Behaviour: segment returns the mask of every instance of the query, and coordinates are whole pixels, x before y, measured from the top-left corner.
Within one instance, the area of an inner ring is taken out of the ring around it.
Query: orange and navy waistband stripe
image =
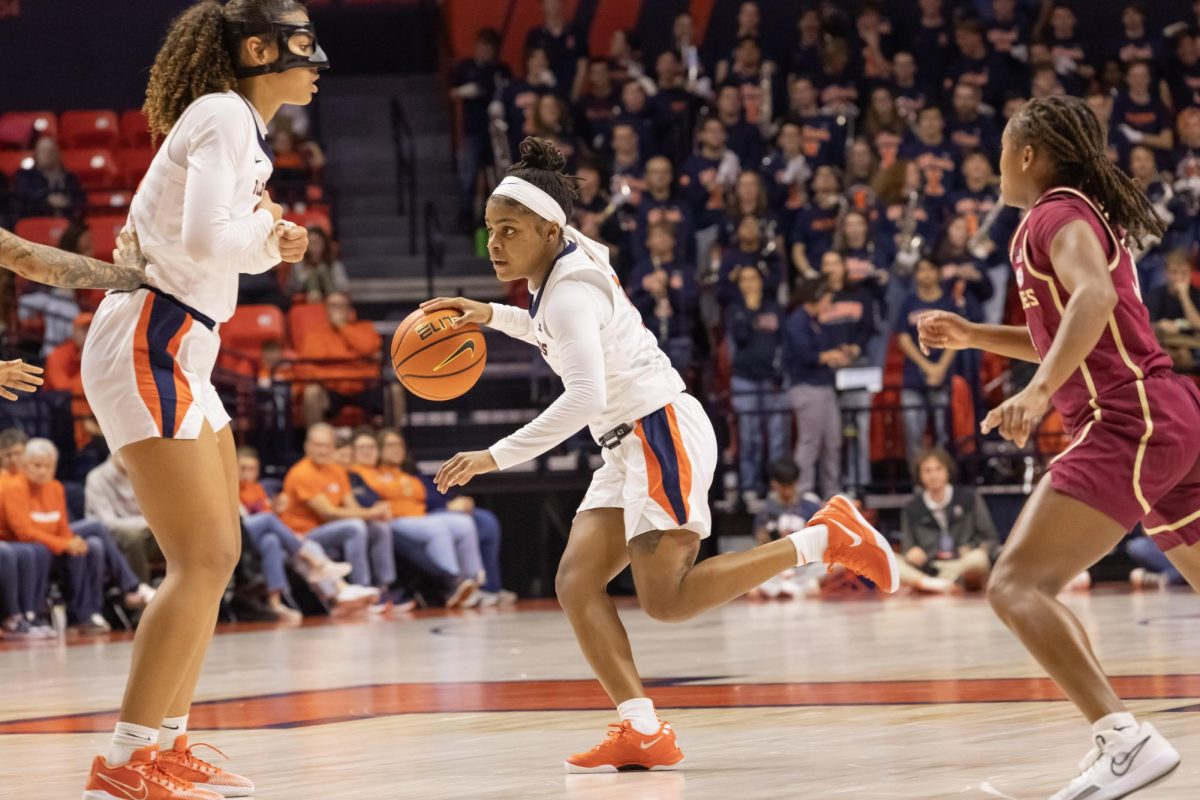
[[[637,424],[637,433],[642,442],[647,472],[649,496],[663,508],[674,520],[676,524],[683,525],[690,517],[690,494],[692,486],[692,469],[681,435],[674,407],[669,405],[639,420]]]
[[[187,411],[193,402],[193,395],[177,359],[181,341],[193,325],[193,318],[179,305],[154,292],[146,296],[135,334],[133,355],[138,392],[164,438],[173,438],[177,433]]]

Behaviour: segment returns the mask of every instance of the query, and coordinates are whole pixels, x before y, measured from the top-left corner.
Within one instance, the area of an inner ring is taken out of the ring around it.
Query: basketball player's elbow
[[[607,404],[606,391],[602,381],[583,380],[571,387],[573,398],[572,406],[584,424],[604,411]]]
[[[1106,320],[1116,307],[1119,300],[1116,290],[1111,281],[1105,281],[1085,285],[1072,294],[1072,301],[1080,306],[1080,310],[1090,318],[1096,317]]]

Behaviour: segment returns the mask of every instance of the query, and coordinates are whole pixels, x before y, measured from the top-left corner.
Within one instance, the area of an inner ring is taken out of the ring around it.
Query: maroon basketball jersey
[[[1133,257],[1096,205],[1081,192],[1059,186],[1044,193],[1025,216],[1010,240],[1010,257],[1032,341],[1039,354],[1044,357],[1058,331],[1069,295],[1055,273],[1050,257],[1051,242],[1058,231],[1069,222],[1083,219],[1093,228],[1105,251],[1118,301],[1098,342],[1083,364],[1053,396],[1053,403],[1073,432],[1090,419],[1100,420],[1106,395],[1134,383],[1145,407],[1144,377],[1172,368],[1171,360],[1157,343],[1139,287]]]

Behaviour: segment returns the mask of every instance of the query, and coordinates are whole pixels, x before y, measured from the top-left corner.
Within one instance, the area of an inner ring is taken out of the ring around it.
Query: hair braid
[[[1030,144],[1043,147],[1055,166],[1055,184],[1076,188],[1097,201],[1111,224],[1123,230],[1128,238],[1140,245],[1144,237],[1162,235],[1166,228],[1138,183],[1109,160],[1106,153],[1106,135],[1095,115],[1083,100],[1066,96],[1034,99],[1028,102],[1012,119],[1015,143],[1019,146]]]

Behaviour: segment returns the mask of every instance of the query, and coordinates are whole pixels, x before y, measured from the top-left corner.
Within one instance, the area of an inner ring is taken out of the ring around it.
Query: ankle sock
[[[164,718],[162,723],[158,732],[158,743],[161,750],[169,750],[173,748],[176,740],[179,736],[186,734],[187,728],[188,715]]]
[[[1115,730],[1121,733],[1127,734],[1132,732],[1138,725],[1134,716],[1128,712],[1116,712],[1101,718],[1092,724],[1092,733],[1097,734],[1110,730]]]
[[[618,705],[617,710],[621,720],[630,722],[633,728],[644,735],[650,735],[656,733],[661,728],[661,723],[658,719],[651,699],[643,697],[628,700]]]
[[[828,528],[822,524],[807,527],[801,530],[788,534],[787,538],[791,541],[797,552],[797,566],[821,562],[828,545]]]
[[[134,751],[156,743],[159,734],[155,729],[126,722],[118,722],[115,726],[114,731],[106,759],[109,766],[118,766],[129,762]]]

